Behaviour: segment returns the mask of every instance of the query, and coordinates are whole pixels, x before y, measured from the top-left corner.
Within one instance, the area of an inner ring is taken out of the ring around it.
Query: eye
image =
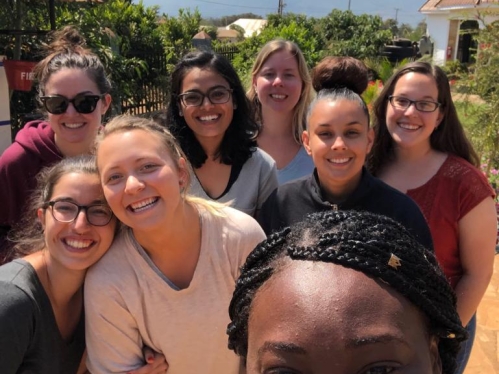
[[[298,374],[301,372],[292,369],[286,368],[271,368],[264,371],[265,374]]]
[[[354,137],[360,134],[361,133],[357,130],[348,130],[345,134],[350,137]]]
[[[155,170],[158,166],[157,164],[149,163],[145,164],[141,167],[141,170],[147,172]]]
[[[405,106],[409,105],[410,101],[407,99],[400,97],[395,97],[394,100],[395,104],[399,106],[405,107]]]
[[[107,177],[107,178],[103,179],[105,180],[105,184],[116,184],[122,177],[121,175],[117,174],[112,174]]]
[[[388,374],[393,372],[397,369],[395,367],[391,366],[384,365],[380,365],[380,366],[373,367],[364,372],[363,374]]]
[[[198,93],[192,92],[193,93],[188,93],[183,96],[183,99],[184,103],[189,104],[194,104],[199,102],[201,97],[202,96]]]
[[[427,101],[419,101],[418,104],[419,108],[423,109],[424,110],[433,109],[435,105],[433,102]]]
[[[110,210],[107,206],[103,205],[96,205],[89,207],[89,211],[88,209],[89,214],[95,215],[98,216],[106,216],[106,217],[110,215]]]

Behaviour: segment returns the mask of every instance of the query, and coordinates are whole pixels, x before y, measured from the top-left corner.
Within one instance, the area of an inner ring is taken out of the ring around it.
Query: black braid
[[[439,351],[444,374],[453,374],[456,367],[456,358],[461,342],[467,338],[467,332],[462,326],[456,310],[456,297],[440,268],[433,254],[421,246],[404,227],[390,218],[366,212],[344,211],[335,212],[329,211],[310,215],[305,221],[285,230],[273,234],[257,246],[249,256],[241,270],[229,309],[231,321],[227,330],[229,337],[229,347],[246,360],[248,337],[247,327],[251,305],[256,293],[267,280],[278,272],[283,264],[292,260],[303,260],[329,262],[359,271],[373,278],[382,280],[403,295],[426,315],[429,321],[430,333],[439,337]],[[394,267],[388,264],[392,254],[400,259],[401,265]]]

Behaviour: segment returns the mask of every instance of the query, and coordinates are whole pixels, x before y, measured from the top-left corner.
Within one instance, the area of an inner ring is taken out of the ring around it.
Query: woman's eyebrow
[[[279,342],[266,341],[263,346],[259,348],[258,353],[260,355],[266,352],[281,352],[297,354],[306,355],[307,353],[305,349],[293,343]]]
[[[373,344],[380,344],[378,343],[385,344],[392,343],[394,342],[403,344],[409,346],[406,340],[399,336],[391,334],[383,334],[379,335],[369,335],[351,339],[346,342],[346,346],[349,348],[355,348]]]

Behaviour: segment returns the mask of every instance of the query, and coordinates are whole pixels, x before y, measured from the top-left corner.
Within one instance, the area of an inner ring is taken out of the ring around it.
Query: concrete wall
[[[10,109],[9,90],[5,70],[2,62],[2,58],[0,58],[0,155],[11,143],[11,132],[10,113]]]

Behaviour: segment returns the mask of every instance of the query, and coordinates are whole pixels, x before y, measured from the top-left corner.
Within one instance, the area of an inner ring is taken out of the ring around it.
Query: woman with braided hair
[[[305,221],[271,235],[249,255],[241,271],[229,309],[231,321],[228,327],[229,347],[243,358],[248,374],[263,373],[271,374],[298,373],[320,374],[324,373],[347,374],[412,373],[453,374],[456,368],[456,358],[460,344],[467,336],[456,310],[456,298],[432,253],[417,242],[407,229],[390,218],[366,212],[344,211],[329,211],[310,215]]]
[[[369,125],[369,111],[360,94],[367,88],[367,69],[361,61],[350,57],[326,57],[313,70],[313,87],[319,92],[307,111],[307,129],[302,133],[304,148],[312,158],[315,168],[311,175],[279,186],[269,197],[263,205],[258,218],[260,224],[267,234],[291,225],[302,220],[307,214],[327,210],[362,210],[391,217],[408,228],[425,247],[432,248],[431,234],[425,219],[416,204],[407,196],[374,177],[364,167],[366,157],[372,147],[374,135]]]

